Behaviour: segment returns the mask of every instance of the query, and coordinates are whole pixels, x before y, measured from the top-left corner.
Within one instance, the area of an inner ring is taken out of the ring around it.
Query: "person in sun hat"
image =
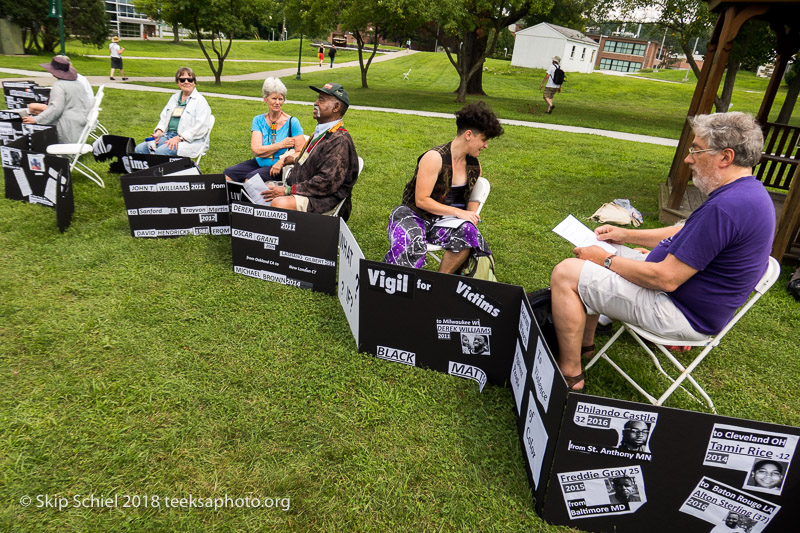
[[[547,113],[550,114],[554,108],[553,98],[555,93],[561,93],[561,84],[554,81],[554,77],[557,69],[560,69],[561,58],[555,55],[552,59],[552,63],[548,68],[545,76],[539,87],[540,91],[544,85],[543,97],[548,105]]]
[[[272,207],[323,214],[333,211],[341,200],[346,199],[339,213],[346,221],[351,211],[350,194],[358,176],[359,162],[352,138],[344,126],[343,117],[350,105],[349,96],[341,84],[327,83],[321,87],[308,86],[319,94],[313,108],[313,117],[318,122],[313,134],[300,152],[287,156],[284,160],[285,165],[295,165],[287,178],[285,187],[273,187],[261,193],[264,199],[271,202]]]
[[[78,79],[78,73],[66,57],[57,55],[53,57],[50,63],[44,63],[40,65],[57,79],[52,87],[47,108],[36,116],[29,115],[23,118],[23,122],[46,125],[55,124],[57,128],[59,143],[65,144],[78,142],[92,105],[92,100],[85,89],[84,85]]]
[[[125,49],[119,45],[120,37],[114,36],[110,45],[109,46],[111,66],[109,80],[115,80],[114,75],[115,69],[119,69],[123,81],[128,79],[124,74],[122,54]]]

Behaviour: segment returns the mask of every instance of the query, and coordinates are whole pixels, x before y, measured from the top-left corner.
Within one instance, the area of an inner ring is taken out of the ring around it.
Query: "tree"
[[[700,0],[618,0],[618,2],[610,2],[598,4],[597,9],[599,13],[603,12],[608,14],[610,9],[616,7],[622,14],[622,20],[635,20],[634,11],[638,9],[653,9],[659,13],[656,24],[670,32],[678,43],[696,77],[700,77],[700,69],[694,59],[693,40],[698,37],[702,39],[707,37],[716,18],[715,14],[709,12],[707,2]]]
[[[177,44],[180,40],[180,26],[183,13],[169,0],[132,0],[137,12],[150,16],[153,20],[162,21],[172,26],[173,30],[173,42]]]
[[[48,17],[48,0],[27,0],[23,2],[11,0],[0,0],[0,12],[19,25],[23,32],[23,40],[26,50],[38,53],[53,53],[59,42],[58,19]],[[99,47],[104,44],[108,35],[109,24],[104,2],[100,0],[62,0],[62,10],[65,33],[76,37],[85,44],[93,44]]]
[[[422,3],[409,0],[384,0],[379,2],[374,0],[352,0],[344,4],[338,18],[343,28],[352,32],[357,42],[359,61],[361,72],[362,88],[368,88],[367,73],[370,65],[377,51],[380,37],[399,36],[406,36],[423,24],[427,17]],[[365,63],[364,59],[364,51],[369,38],[372,42],[372,49]]]
[[[484,62],[487,56],[494,52],[499,32],[508,25],[519,20],[533,10],[540,11],[551,7],[551,0],[449,0],[440,2],[436,5],[435,18],[440,21],[439,28],[439,39],[443,44],[449,60],[459,74],[459,83],[456,101],[465,102],[467,94],[485,94],[482,87],[482,71]]]
[[[751,19],[743,25],[733,45],[727,61],[725,79],[721,94],[715,100],[715,112],[727,112],[729,108],[737,73],[742,68],[754,70],[760,65],[775,59],[775,36],[770,29],[767,22]]]
[[[202,2],[196,2],[192,0],[163,0],[171,5],[169,9],[173,9],[179,14],[178,21],[192,29],[199,45],[204,54],[215,77],[215,85],[220,85],[225,60],[229,53],[234,35],[238,33],[252,33],[252,22],[269,16],[272,5],[271,0],[206,0]],[[216,55],[216,67],[203,38],[203,31],[207,33],[210,43],[211,51]]]
[[[533,26],[540,23],[545,22],[581,31],[585,29],[589,20],[587,17],[594,7],[601,0],[549,0],[552,6],[548,11],[529,13],[523,20],[527,27]]]

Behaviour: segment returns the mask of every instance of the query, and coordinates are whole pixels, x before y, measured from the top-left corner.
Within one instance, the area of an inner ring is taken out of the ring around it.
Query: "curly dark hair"
[[[455,113],[457,126],[457,135],[460,135],[467,130],[471,130],[475,133],[480,133],[486,136],[487,139],[498,137],[504,133],[503,129],[496,115],[483,101],[468,104]]]

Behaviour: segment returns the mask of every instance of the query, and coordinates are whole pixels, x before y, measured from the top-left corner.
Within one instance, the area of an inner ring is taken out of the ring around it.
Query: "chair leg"
[[[643,389],[636,381],[612,360],[608,357],[607,352],[610,347],[620,336],[623,332],[627,330],[632,334],[634,334],[623,324],[599,351],[594,356],[585,367],[587,370],[594,365],[597,360],[601,358],[607,362],[638,391],[649,401],[653,404],[656,404],[656,398]]]
[[[94,182],[102,188],[105,188],[104,181],[95,171],[79,161],[75,161],[71,170],[79,172]]]

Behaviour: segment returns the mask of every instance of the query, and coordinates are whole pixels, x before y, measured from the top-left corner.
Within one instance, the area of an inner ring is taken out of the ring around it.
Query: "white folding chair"
[[[405,73],[403,73],[403,79],[405,80],[409,80],[409,76],[412,69],[410,69]]]
[[[98,112],[102,110],[101,105],[102,101],[104,97],[104,90],[105,84],[99,86],[95,94],[93,101],[93,108],[97,108]],[[90,137],[96,140],[103,135],[108,135],[109,132],[105,126],[101,124],[98,119],[95,131],[90,132]],[[99,130],[99,134],[94,132]]]
[[[93,181],[101,187],[104,187],[103,179],[93,170],[78,160],[81,156],[88,153],[92,153],[94,147],[86,142],[90,133],[96,129],[98,120],[99,111],[99,107],[93,107],[88,115],[87,120],[77,143],[63,144],[56,144],[48,146],[46,150],[48,154],[62,156],[71,158],[70,171],[78,171]]]
[[[210,124],[209,129],[205,137],[204,136],[203,146],[201,151],[194,161],[198,167],[202,158],[207,152],[210,147],[210,136],[212,131],[215,124],[215,116],[211,114],[210,120]]]
[[[679,387],[700,403],[699,398],[684,388],[681,384],[684,380],[689,381],[715,414],[716,410],[710,397],[690,374],[744,315],[776,281],[780,274],[780,265],[775,258],[770,257],[767,269],[747,302],[738,310],[730,321],[718,334],[699,341],[689,341],[664,337],[625,322],[585,367],[588,371],[601,357],[607,362],[654,405],[662,405],[671,394]],[[624,331],[628,331],[637,342],[648,354],[659,371],[673,383],[658,399],[646,391],[608,356],[608,350]],[[665,346],[682,346],[703,347],[701,351],[688,366],[684,367]],[[673,378],[664,370],[655,354],[646,344],[645,340],[654,344],[659,350],[681,372],[677,378]]]
[[[479,215],[483,207],[490,192],[491,187],[489,181],[483,177],[479,177],[476,181],[470,196],[469,202],[478,202],[479,204],[476,213]],[[427,243],[427,254],[436,261],[440,263],[441,259],[433,252],[443,251],[442,247],[438,245]]]

